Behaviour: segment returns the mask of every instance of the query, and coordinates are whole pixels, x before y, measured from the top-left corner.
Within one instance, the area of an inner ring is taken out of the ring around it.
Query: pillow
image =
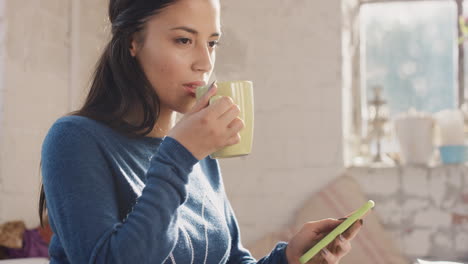
[[[24,222],[22,221],[10,221],[12,222],[7,222],[1,225],[0,226],[0,246],[6,247],[9,248],[22,248],[23,236],[24,233],[26,228]]]
[[[340,176],[311,197],[298,210],[291,222],[280,231],[271,233],[259,240],[246,246],[257,259],[267,255],[278,241],[289,241],[292,237],[302,226],[305,222],[329,218],[342,218],[351,213],[364,204],[367,200],[358,183],[352,178],[348,176]],[[352,241],[352,250],[339,262],[342,264],[379,264],[377,263],[405,264],[410,263],[397,248],[390,236],[383,228],[379,221],[378,217],[374,211],[367,214],[365,218],[363,227],[359,233]]]

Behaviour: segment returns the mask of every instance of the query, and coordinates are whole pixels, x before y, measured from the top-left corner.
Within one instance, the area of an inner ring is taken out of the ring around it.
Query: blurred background
[[[354,250],[342,263],[412,263],[418,258],[434,260],[468,261],[468,180],[466,140],[466,76],[465,37],[468,33],[463,0],[367,0],[286,1],[282,0],[222,1],[222,37],[215,71],[219,80],[253,80],[255,92],[255,132],[253,153],[247,157],[221,160],[226,190],[239,220],[244,244],[258,257],[267,253],[277,240],[287,240],[303,222],[331,217],[340,218],[354,210],[369,198],[377,202],[376,209],[365,220],[365,228],[353,245]],[[0,0],[0,246],[13,246],[2,244],[2,226],[13,221],[24,223],[23,231],[38,228],[37,208],[40,182],[39,168],[41,144],[52,123],[61,116],[79,107],[87,92],[92,71],[102,48],[109,36],[106,1],[82,0]]]

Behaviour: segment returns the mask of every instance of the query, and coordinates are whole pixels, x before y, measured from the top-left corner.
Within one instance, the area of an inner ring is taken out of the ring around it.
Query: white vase
[[[432,157],[434,146],[433,140],[434,136],[434,129],[435,121],[430,115],[426,114],[409,112],[394,119],[395,132],[399,143],[401,159],[402,163],[404,164],[427,165]]]

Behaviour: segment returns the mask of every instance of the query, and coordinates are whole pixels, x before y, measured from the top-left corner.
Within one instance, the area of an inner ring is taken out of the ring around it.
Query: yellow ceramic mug
[[[210,104],[217,99],[223,96],[228,96],[239,106],[240,110],[239,118],[244,121],[245,126],[239,133],[241,138],[240,142],[234,145],[225,147],[209,155],[213,158],[225,158],[243,156],[250,154],[252,149],[253,139],[254,115],[253,85],[251,81],[229,81],[225,82],[217,82],[217,94],[210,99]],[[205,86],[197,88],[196,94],[197,100],[206,93],[209,87]]]

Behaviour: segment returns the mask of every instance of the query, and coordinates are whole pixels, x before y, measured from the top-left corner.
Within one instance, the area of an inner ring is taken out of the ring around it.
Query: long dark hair
[[[112,26],[112,36],[98,61],[92,80],[89,92],[83,106],[78,110],[67,115],[73,115],[84,116],[104,123],[117,131],[132,137],[144,136],[151,132],[159,116],[160,107],[159,98],[143,71],[139,63],[130,53],[132,39],[139,43],[145,42],[145,25],[149,18],[177,0],[110,0],[108,9],[110,22]],[[41,185],[39,201],[39,215],[41,226],[46,213],[46,199],[43,185]],[[136,124],[125,121],[124,117],[136,107],[142,114],[142,119]]]

